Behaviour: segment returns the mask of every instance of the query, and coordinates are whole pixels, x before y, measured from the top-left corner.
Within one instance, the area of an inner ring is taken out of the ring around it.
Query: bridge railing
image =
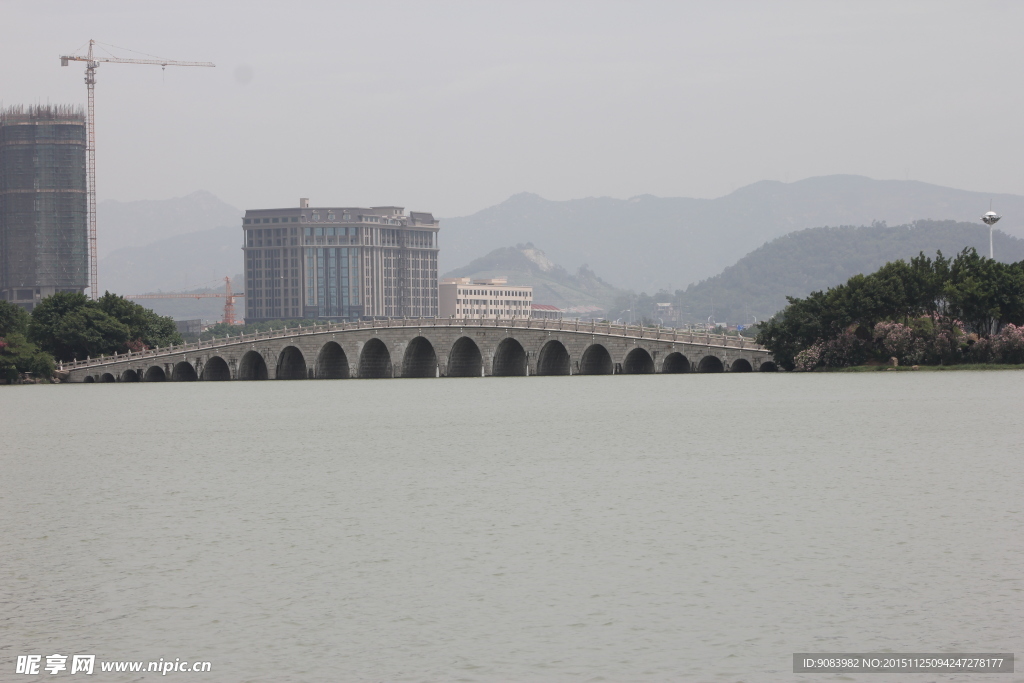
[[[487,320],[463,318],[389,318],[385,319],[321,323],[305,326],[245,334],[183,344],[85,359],[61,364],[60,370],[71,370],[133,359],[154,358],[278,338],[320,334],[328,332],[367,329],[443,327],[480,327],[537,329],[553,331],[569,331],[614,336],[679,342],[717,347],[763,350],[760,345],[740,337],[663,327],[648,327],[607,322],[521,318]]]

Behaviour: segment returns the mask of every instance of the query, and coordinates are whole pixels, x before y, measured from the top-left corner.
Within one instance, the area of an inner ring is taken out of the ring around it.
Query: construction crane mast
[[[225,293],[192,293],[142,294],[125,296],[126,299],[160,299],[183,298],[193,298],[197,299],[206,298],[225,298],[225,302],[222,323],[229,325],[236,325],[235,308],[235,298],[245,297],[244,293],[232,293],[230,277],[224,276],[225,288]]]
[[[95,40],[90,39],[87,55],[60,55],[61,66],[68,66],[70,61],[79,61],[86,62],[85,82],[87,86],[88,101],[87,134],[87,202],[89,257],[90,261],[90,290],[92,299],[98,299],[98,281],[96,211],[95,130],[94,101],[94,91],[96,80],[96,70],[101,62],[114,63],[141,64],[167,66],[182,66],[215,67],[212,62],[191,62],[160,59],[130,59],[111,57],[102,57],[94,55]]]

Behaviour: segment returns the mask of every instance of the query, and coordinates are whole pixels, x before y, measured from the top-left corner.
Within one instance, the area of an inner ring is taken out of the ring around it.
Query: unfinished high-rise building
[[[430,213],[410,212],[407,216],[402,207],[310,207],[307,199],[301,199],[298,208],[247,210],[243,219],[246,321],[298,318],[341,320],[384,317],[434,317],[438,315],[437,238],[439,223]]]
[[[31,107],[15,106],[0,111],[0,298],[30,310],[43,298],[57,292],[82,292],[88,285],[86,147],[87,143],[85,114],[81,107],[66,105],[40,105]]]

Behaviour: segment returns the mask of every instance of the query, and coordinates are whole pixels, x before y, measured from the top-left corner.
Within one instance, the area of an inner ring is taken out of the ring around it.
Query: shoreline
[[[865,365],[832,369],[825,372],[868,372],[887,371],[908,372],[927,371],[931,372],[940,371],[994,371],[998,370],[1011,371],[1017,371],[1024,370],[1024,364],[960,364],[956,365],[927,365],[911,366]]]

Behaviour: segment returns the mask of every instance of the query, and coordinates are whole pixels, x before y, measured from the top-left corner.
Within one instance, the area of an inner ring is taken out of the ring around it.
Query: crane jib
[[[60,55],[61,66],[68,66],[70,61],[86,62],[86,75],[85,82],[87,86],[88,101],[87,132],[87,198],[90,294],[93,301],[99,298],[97,255],[95,147],[94,92],[96,79],[95,72],[100,62],[150,65],[169,66],[214,67],[213,62],[193,62],[159,59],[129,59],[113,57],[99,57],[94,55],[93,51],[96,41],[90,38],[88,55]],[[226,311],[226,317],[230,317]]]

